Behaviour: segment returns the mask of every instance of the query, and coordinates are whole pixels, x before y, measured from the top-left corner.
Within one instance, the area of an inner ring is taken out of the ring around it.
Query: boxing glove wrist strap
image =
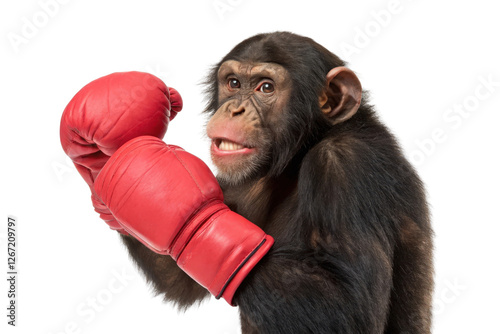
[[[244,279],[268,251],[274,242],[273,238],[266,234],[257,226],[231,210],[223,203],[219,202],[206,209],[213,212],[202,225],[195,221],[188,224],[198,226],[191,238],[186,243],[180,254],[176,253],[177,245],[173,247],[174,251],[171,255],[176,259],[178,265],[195,280],[210,291],[217,298],[222,297],[233,306],[233,296]],[[183,238],[190,234],[183,230]],[[179,244],[180,239],[174,243]],[[202,215],[197,217],[207,217]]]

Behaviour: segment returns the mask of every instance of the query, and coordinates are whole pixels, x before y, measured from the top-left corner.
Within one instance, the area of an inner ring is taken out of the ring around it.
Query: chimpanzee
[[[403,154],[394,137],[378,119],[356,75],[335,55],[311,39],[288,32],[258,34],[236,45],[207,75],[207,134],[211,141],[211,157],[217,169],[217,183],[203,163],[178,147],[164,144],[160,139],[167,129],[143,130],[141,122],[151,122],[150,117],[132,119],[127,126],[131,128],[113,150],[101,142],[122,119],[96,131],[76,131],[70,116],[63,117],[61,136],[69,136],[62,129],[70,127],[73,132],[70,142],[94,148],[82,153],[63,145],[80,170],[89,170],[86,180],[91,187],[95,207],[113,228],[120,231],[132,257],[158,292],[183,310],[209,296],[209,292],[239,307],[243,333],[430,333],[433,282],[432,233],[423,184]],[[162,86],[161,90],[166,98],[158,103],[175,114],[181,103],[176,91]],[[140,109],[151,100],[152,88],[135,107]],[[64,113],[75,114],[78,104],[74,101]],[[152,79],[142,79],[153,87]],[[168,124],[167,118],[155,122]],[[83,160],[93,156],[92,164]]]

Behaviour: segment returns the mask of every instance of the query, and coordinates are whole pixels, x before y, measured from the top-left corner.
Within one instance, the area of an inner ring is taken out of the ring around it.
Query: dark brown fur
[[[269,125],[266,129],[285,128],[281,133],[273,133],[274,150],[268,166],[238,184],[221,183],[228,206],[262,228],[276,239],[275,245],[245,280],[234,297],[241,310],[242,333],[430,333],[433,280],[432,257],[432,233],[423,185],[413,169],[402,154],[393,136],[379,121],[365,98],[355,116],[343,123],[332,125],[319,109],[317,100],[324,84],[324,77],[331,68],[345,65],[341,60],[310,39],[288,33],[275,33],[254,36],[238,45],[215,67],[210,76],[208,112],[213,114],[220,105],[216,78],[218,66],[225,60],[278,63],[289,71],[294,87],[285,115],[280,119],[281,127]],[[153,253],[132,238],[124,237],[131,254],[158,292],[185,309],[208,294],[180,270],[170,258]]]

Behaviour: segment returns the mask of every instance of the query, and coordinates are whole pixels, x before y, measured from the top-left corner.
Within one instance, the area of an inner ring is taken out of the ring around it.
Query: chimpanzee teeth
[[[219,149],[225,151],[230,151],[239,150],[244,148],[244,146],[237,144],[236,143],[222,140],[219,146]]]

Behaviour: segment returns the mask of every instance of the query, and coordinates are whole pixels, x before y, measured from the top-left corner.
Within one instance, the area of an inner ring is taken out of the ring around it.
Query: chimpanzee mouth
[[[220,139],[218,144],[216,143],[217,146],[220,150],[225,151],[231,151],[240,150],[244,148],[244,146],[240,144],[233,142],[225,140]]]
[[[250,147],[248,147],[242,144],[234,142],[224,138],[217,138],[213,140],[213,149],[218,153],[222,153],[226,152],[231,153],[248,153],[253,149]]]

